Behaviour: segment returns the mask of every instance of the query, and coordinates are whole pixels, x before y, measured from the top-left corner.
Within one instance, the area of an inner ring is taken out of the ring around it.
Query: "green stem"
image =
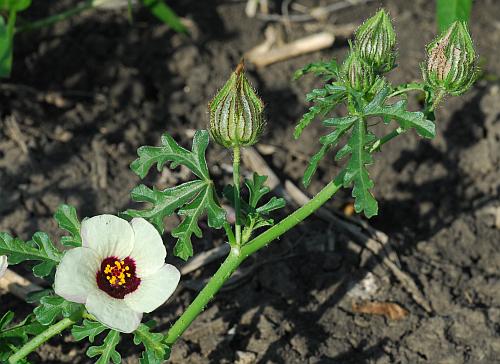
[[[405,131],[403,128],[399,127],[388,134],[376,141],[370,149],[369,152],[371,154],[376,151],[379,151],[382,145],[388,142],[401,134]]]
[[[68,318],[64,318],[64,319],[49,327],[43,332],[35,337],[27,343],[8,359],[9,363],[13,364],[24,358],[45,342],[54,336],[58,334],[75,323],[76,322]]]
[[[233,175],[234,193],[235,215],[236,215],[235,230],[236,245],[239,246],[241,245],[241,227],[240,223],[241,219],[240,193],[240,164],[241,154],[239,145],[233,148]]]
[[[71,17],[91,8],[95,7],[94,1],[86,1],[84,3],[62,12],[42,19],[31,22],[25,25],[20,27],[15,30],[16,33],[33,30],[49,26],[53,24]]]
[[[342,186],[343,172],[334,181],[332,181],[307,203],[287,217],[271,228],[247,243],[240,249],[237,247],[233,247],[229,255],[211,279],[186,310],[170,329],[166,335],[165,342],[172,346],[176,341],[205,307],[231,275],[246,258],[260,249],[264,247],[304,220],[331,198]]]
[[[201,312],[226,281],[237,268],[243,260],[239,250],[237,247],[233,247],[230,253],[223,263],[212,277],[207,284],[169,330],[164,340],[166,344],[173,345],[176,341],[189,326],[193,321]]]

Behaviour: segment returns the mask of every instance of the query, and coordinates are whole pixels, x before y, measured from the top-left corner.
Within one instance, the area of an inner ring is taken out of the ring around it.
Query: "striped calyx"
[[[472,83],[476,80],[478,72],[474,47],[466,24],[457,20],[435,40],[427,46],[428,57],[426,64],[422,66],[423,77],[426,83],[435,89],[441,89],[452,95],[458,95],[463,93],[471,87]]]
[[[263,131],[265,124],[263,113],[264,105],[262,101],[256,93],[245,76],[243,62],[241,62],[223,87],[209,103],[210,121],[210,125],[209,130],[214,140],[221,145],[227,148],[241,147],[253,145],[257,142]]]
[[[391,21],[389,16],[385,10],[380,10],[373,16],[364,22],[357,30],[355,36],[355,50],[359,53],[360,57],[372,66],[376,72],[382,73],[390,71],[394,67],[396,55],[395,49],[396,41],[396,35]]]
[[[355,50],[352,50],[346,59],[343,64],[343,68],[344,76],[346,80],[350,85],[354,89],[362,92],[366,92],[372,87],[375,80],[375,76],[372,69],[368,63],[363,60]]]

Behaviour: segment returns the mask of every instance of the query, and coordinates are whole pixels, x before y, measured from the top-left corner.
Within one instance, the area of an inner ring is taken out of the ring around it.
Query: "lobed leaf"
[[[7,255],[10,264],[16,264],[28,260],[41,261],[41,263],[37,264],[33,269],[34,274],[39,277],[44,277],[50,274],[52,270],[61,260],[62,254],[53,244],[47,234],[42,232],[35,233],[31,241],[27,242],[27,243],[17,238],[13,238],[8,234],[0,231],[0,255]]]
[[[40,305],[34,309],[34,313],[38,321],[39,322],[44,325],[48,325],[52,324],[55,320],[61,316],[67,318],[72,317],[81,313],[83,309],[83,305],[67,301],[63,297],[52,295],[54,296],[46,296],[40,299]]]
[[[194,137],[191,151],[189,151],[179,145],[171,136],[166,133],[161,137],[162,147],[143,146],[138,149],[139,158],[134,161],[130,166],[133,171],[143,179],[151,168],[156,162],[158,171],[161,171],[165,163],[171,162],[171,169],[179,165],[183,165],[187,167],[197,176],[203,180],[210,180],[208,169],[205,158],[205,152],[209,142],[209,133],[205,130],[197,130]]]
[[[88,337],[90,343],[94,342],[96,336],[97,336],[103,332],[108,329],[108,328],[99,322],[90,320],[84,319],[81,326],[75,325],[72,327],[71,332],[76,341],[80,341]]]
[[[337,128],[333,132],[320,138],[320,142],[322,145],[321,149],[312,157],[304,173],[303,184],[307,187],[316,171],[320,162],[331,148],[336,146],[338,143],[340,138],[351,128],[358,117],[356,116],[346,116],[348,117],[326,119],[323,123],[326,126]]]
[[[294,79],[296,80],[309,73],[313,73],[317,76],[326,76],[326,79],[337,78],[339,77],[339,67],[335,59],[328,61],[322,61],[316,62],[309,64],[302,68],[298,70],[294,73]]]
[[[138,345],[142,343],[145,349],[141,358],[140,361],[141,364],[160,364],[167,360],[170,354],[171,349],[169,345],[163,342],[164,336],[160,333],[154,333],[150,332],[150,327],[144,324],[140,324],[134,333],[134,344]]]
[[[378,213],[378,205],[370,190],[375,185],[370,178],[366,166],[372,163],[373,159],[366,149],[366,146],[372,141],[373,136],[369,135],[366,129],[365,123],[362,118],[358,118],[354,124],[351,136],[348,141],[351,151],[351,157],[345,170],[344,181],[344,187],[354,183],[352,195],[355,199],[354,207],[356,212],[362,212],[369,218]]]
[[[419,135],[426,138],[433,138],[435,135],[435,124],[430,120],[426,119],[425,115],[421,112],[413,112],[407,111],[407,100],[402,100],[390,105],[385,104],[386,99],[389,92],[389,88],[385,86],[364,109],[364,116],[378,116],[383,118],[385,122],[389,122],[391,120],[395,120],[405,130],[412,128],[414,128]]]
[[[114,330],[110,330],[107,335],[102,345],[98,346],[90,346],[86,353],[88,357],[92,358],[98,356],[100,357],[94,364],[107,364],[111,362],[117,364],[121,363],[121,355],[116,351],[116,347],[120,340],[120,333]]]
[[[62,204],[57,210],[54,215],[54,219],[57,221],[59,228],[69,232],[70,236],[63,236],[60,241],[63,245],[71,247],[80,247],[82,243],[80,232],[81,225],[77,215],[76,210],[73,206]]]

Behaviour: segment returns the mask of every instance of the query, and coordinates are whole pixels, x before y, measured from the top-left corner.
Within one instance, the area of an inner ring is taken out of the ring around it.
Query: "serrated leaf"
[[[256,209],[256,213],[263,215],[269,214],[271,212],[285,207],[286,203],[285,199],[281,198],[276,198],[278,197],[273,196],[268,202],[261,206]]]
[[[370,190],[375,185],[370,178],[366,166],[372,163],[372,158],[366,149],[366,145],[372,137],[369,137],[366,129],[364,119],[358,118],[353,127],[351,136],[348,142],[351,149],[351,157],[345,170],[344,181],[344,187],[354,183],[352,195],[355,199],[354,207],[356,212],[362,212],[369,218],[378,213],[378,205]]]
[[[186,260],[193,255],[193,250],[191,240],[193,234],[199,238],[203,235],[198,225],[198,220],[206,210],[208,218],[208,223],[210,227],[221,228],[225,221],[225,210],[219,206],[214,197],[214,190],[208,185],[202,192],[197,195],[193,201],[178,210],[178,214],[184,216],[183,221],[172,232],[172,236],[178,238],[177,242],[174,248],[174,254],[182,259]]]
[[[151,333],[149,328],[146,324],[141,324],[134,333],[134,344],[138,345],[142,343],[146,350],[144,351],[140,361],[141,364],[160,364],[164,362],[169,357],[170,353],[170,346],[162,341],[164,337],[161,333]]]
[[[420,136],[427,138],[433,138],[435,135],[435,125],[432,121],[428,120],[422,112],[413,112],[407,111],[407,100],[401,100],[391,105],[387,105],[384,103],[389,92],[389,88],[385,86],[364,109],[363,116],[378,116],[384,118],[385,121],[394,120],[404,129],[414,128]]]
[[[84,319],[82,325],[73,325],[71,332],[76,341],[80,341],[88,337],[90,343],[93,343],[96,337],[104,331],[108,329],[108,328],[99,322],[90,320]]]
[[[88,357],[92,358],[98,356],[100,356],[98,360],[94,364],[107,364],[111,362],[117,364],[121,363],[121,355],[116,351],[116,347],[120,340],[120,333],[114,330],[110,330],[105,339],[102,345],[98,346],[90,346],[86,353]]]
[[[124,212],[124,214],[133,217],[142,217],[149,220],[162,234],[164,231],[164,218],[171,215],[177,210],[194,199],[197,195],[201,194],[203,190],[206,190],[207,186],[206,182],[201,180],[196,180],[182,184],[178,186],[159,191],[155,189],[150,189],[144,185],[140,185],[134,188],[131,193],[132,199],[137,202],[147,202],[153,204],[152,208],[147,210],[135,210],[131,209]]]
[[[3,327],[0,333],[0,341],[7,341],[15,343],[24,343],[29,340],[29,335],[37,335],[46,330],[46,326],[39,323],[34,320],[34,315],[30,314],[23,320],[19,323],[11,327]]]
[[[210,180],[208,169],[205,158],[205,152],[209,142],[209,133],[205,130],[197,130],[193,139],[192,150],[189,151],[182,147],[169,135],[165,133],[161,138],[162,147],[143,146],[138,149],[139,158],[134,161],[130,166],[133,171],[142,178],[144,178],[152,166],[156,163],[158,171],[161,171],[165,163],[171,162],[171,169],[179,165],[183,165],[187,167],[197,176],[203,180]]]
[[[336,146],[340,139],[353,125],[357,118],[357,116],[346,116],[348,117],[326,119],[323,123],[326,126],[335,127],[335,131],[320,138],[320,142],[322,146],[318,152],[312,157],[304,173],[303,182],[304,186],[307,187],[316,171],[320,162],[331,148]]]
[[[326,80],[339,76],[339,67],[336,61],[333,59],[329,61],[322,61],[316,62],[309,64],[302,68],[298,70],[294,73],[294,79],[296,80],[308,73],[313,73],[318,76],[326,76]]]
[[[63,298],[58,296],[44,296],[40,301],[40,305],[34,309],[35,316],[40,323],[44,325],[49,325],[53,323],[57,318],[62,317],[68,318],[80,313],[83,309],[83,305],[67,301]]]
[[[323,89],[313,90],[313,93],[308,94],[306,98],[310,101],[315,101],[314,105],[310,107],[308,112],[306,112],[296,126],[294,132],[294,138],[298,139],[306,127],[318,116],[324,116],[330,112],[334,107],[346,97],[346,87],[340,84],[335,83],[325,85]],[[328,96],[322,97],[323,94],[328,94]]]
[[[128,210],[123,214],[133,217],[142,217],[151,221],[160,232],[164,231],[163,221],[165,217],[176,212],[184,217],[180,224],[172,231],[172,235],[178,239],[174,249],[174,254],[186,261],[193,253],[191,238],[193,234],[200,238],[202,233],[198,225],[199,220],[205,213],[208,218],[208,225],[213,228],[221,228],[225,221],[225,210],[218,205],[213,183],[210,178],[205,156],[205,152],[209,142],[209,135],[206,130],[196,131],[193,141],[192,150],[188,151],[177,144],[174,139],[167,134],[162,135],[162,147],[155,147],[145,146],[138,149],[139,158],[131,164],[131,168],[140,176],[144,177],[155,163],[160,171],[165,163],[171,162],[171,169],[181,164],[187,166],[200,180],[191,181],[178,186],[159,191],[155,189],[150,189],[143,184],[133,189],[131,196],[134,201],[151,203],[153,207],[143,210]]]
[[[73,247],[80,247],[82,244],[80,233],[81,226],[77,215],[76,210],[73,206],[62,204],[57,210],[54,215],[54,219],[57,221],[59,228],[60,228],[70,233],[70,236],[63,236],[60,241],[63,245]]]
[[[258,203],[263,196],[270,192],[270,188],[264,185],[268,178],[267,176],[261,176],[256,173],[254,173],[251,180],[246,178],[245,183],[249,191],[249,204],[252,208],[256,208]]]
[[[47,234],[42,232],[35,233],[31,241],[27,242],[27,243],[17,238],[13,238],[8,234],[0,231],[0,255],[7,255],[10,264],[17,264],[27,260],[42,261],[33,268],[33,273],[39,277],[44,277],[50,274],[52,270],[60,261],[62,254],[53,244]]]

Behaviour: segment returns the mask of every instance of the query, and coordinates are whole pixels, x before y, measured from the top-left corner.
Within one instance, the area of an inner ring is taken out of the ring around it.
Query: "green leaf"
[[[257,214],[265,215],[269,214],[271,212],[285,207],[286,203],[286,201],[282,198],[278,198],[274,196],[268,201],[268,202],[261,206],[256,209]]]
[[[90,343],[93,343],[96,337],[104,331],[108,329],[108,328],[99,322],[95,321],[84,319],[81,326],[77,325],[73,325],[71,332],[76,341],[80,341],[88,337]]]
[[[28,8],[31,4],[31,0],[0,0],[0,10],[4,10],[6,11],[13,10],[17,12],[23,11],[24,10]]]
[[[117,364],[121,363],[121,355],[116,351],[116,347],[120,340],[120,333],[114,330],[110,330],[105,339],[103,345],[97,346],[90,346],[86,353],[88,357],[92,358],[98,356],[100,356],[95,364],[107,364],[111,362]]]
[[[58,209],[54,215],[54,219],[58,222],[58,227],[70,233],[70,236],[63,236],[61,239],[61,243],[66,246],[74,247],[78,247],[82,245],[82,242],[80,234],[80,229],[81,225],[76,212],[76,209],[72,206],[64,204],[60,205]]]
[[[356,116],[346,116],[348,117],[326,119],[323,123],[326,126],[335,127],[334,131],[320,138],[320,142],[322,145],[321,149],[312,157],[306,170],[304,173],[303,183],[306,188],[310,183],[312,177],[316,171],[320,162],[329,150],[337,145],[341,137],[351,128],[358,117]]]
[[[209,133],[205,130],[199,130],[195,133],[191,152],[182,147],[169,135],[165,133],[162,137],[162,147],[143,146],[138,149],[139,158],[134,161],[130,166],[133,171],[142,178],[146,176],[150,168],[156,163],[158,171],[161,171],[165,163],[171,162],[170,168],[174,168],[179,165],[183,165],[187,167],[197,176],[203,180],[210,180],[209,173],[205,158],[205,152],[209,142]]]
[[[211,186],[207,186],[204,190],[196,196],[196,198],[188,204],[178,210],[178,214],[184,217],[183,221],[172,232],[172,236],[178,238],[177,242],[174,248],[174,254],[182,259],[186,260],[193,255],[193,250],[191,240],[193,234],[199,238],[202,236],[202,232],[198,225],[198,221],[205,211],[207,212],[209,226],[215,228],[221,228],[225,221],[225,210],[219,206],[214,196],[214,191]]]
[[[463,21],[468,23],[469,21],[472,5],[472,0],[437,0],[436,9],[438,24],[439,32],[442,32],[450,26],[453,22],[458,21]]]
[[[15,315],[14,316],[14,312],[10,311],[7,311],[2,317],[0,320],[0,330],[3,330],[13,319]]]
[[[141,324],[134,333],[134,344],[138,345],[142,343],[144,345],[145,349],[141,358],[140,361],[141,364],[160,364],[164,362],[169,357],[170,353],[170,346],[166,344],[162,341],[164,337],[161,333],[150,333],[150,327],[144,324]]]
[[[161,191],[154,189],[150,189],[144,185],[140,185],[132,189],[131,196],[134,201],[141,202],[147,202],[153,204],[152,208],[147,210],[127,210],[124,214],[133,217],[142,217],[149,220],[162,234],[164,231],[164,218],[171,215],[177,210],[194,199],[197,196],[207,189],[207,183],[201,180],[195,180]]]
[[[313,73],[317,76],[326,76],[326,79],[337,78],[339,75],[339,67],[335,59],[328,61],[322,61],[316,62],[309,64],[302,68],[298,70],[294,73],[294,79],[296,80],[309,73]]]
[[[12,67],[13,51],[13,46],[14,28],[16,16],[16,12],[11,10],[6,24],[5,21],[0,13],[0,77],[9,77],[11,72]]]
[[[46,326],[43,325],[35,321],[33,314],[29,314],[24,320],[17,324],[11,327],[7,328],[8,323],[4,325],[0,331],[0,341],[7,341],[15,343],[24,343],[29,340],[29,335],[37,335],[46,330]],[[7,317],[3,316],[2,320],[7,319],[8,320],[14,318],[13,314]]]
[[[249,205],[255,209],[261,198],[265,195],[270,192],[270,188],[264,185],[268,177],[266,176],[261,176],[256,173],[254,173],[251,180],[247,179],[245,180],[245,184],[249,191]]]
[[[40,301],[43,297],[51,295],[54,295],[54,290],[52,289],[44,289],[36,291],[30,292],[29,292],[27,296],[26,301],[28,303],[35,303]]]
[[[39,277],[44,277],[50,274],[52,270],[60,261],[62,254],[53,244],[47,234],[42,232],[35,233],[31,241],[26,243],[18,238],[14,238],[4,232],[0,232],[0,255],[7,255],[10,264],[16,264],[28,260],[42,261],[32,269],[34,274]]]
[[[163,22],[168,25],[177,32],[186,33],[187,29],[186,28],[172,9],[162,0],[142,0],[142,2],[157,18]]]
[[[367,132],[364,120],[359,117],[354,124],[351,136],[348,142],[351,149],[351,157],[345,170],[344,181],[344,186],[348,187],[353,181],[354,185],[352,195],[355,199],[354,207],[356,212],[364,211],[365,216],[369,218],[378,213],[378,205],[370,190],[375,185],[370,178],[365,165],[371,164],[373,161],[371,156],[366,149],[366,146],[369,145],[374,137]]]
[[[205,153],[209,142],[209,134],[206,130],[196,131],[193,141],[192,150],[189,151],[178,145],[176,141],[168,134],[164,134],[162,138],[162,147],[145,146],[138,149],[139,158],[131,164],[131,169],[143,178],[155,163],[160,172],[166,162],[171,162],[170,167],[174,168],[181,164],[189,168],[199,179],[160,191],[141,185],[133,189],[131,196],[134,201],[151,203],[153,207],[143,210],[127,210],[123,214],[132,217],[142,217],[149,220],[162,234],[164,230],[164,219],[175,212],[184,217],[181,223],[172,231],[172,235],[178,239],[174,249],[174,255],[186,260],[194,254],[191,239],[193,234],[198,237],[203,236],[198,224],[199,219],[206,214],[208,218],[208,225],[213,228],[221,228],[225,221],[225,210],[218,203],[213,183],[210,177],[205,157]]]
[[[332,109],[346,97],[346,87],[339,83],[326,84],[323,89],[318,89],[314,90],[306,96],[307,101],[314,101],[314,105],[310,107],[308,112],[306,112],[296,126],[294,132],[294,138],[298,139],[306,127],[318,116],[324,116],[329,113]]]
[[[40,305],[34,309],[34,312],[38,321],[39,322],[44,325],[49,325],[53,323],[56,319],[62,316],[66,318],[75,316],[80,314],[83,309],[83,305],[67,301],[63,297],[55,296],[47,296],[43,297],[40,301]]]
[[[426,138],[433,138],[435,135],[435,124],[431,121],[425,118],[425,115],[421,112],[413,112],[407,111],[407,100],[401,100],[393,104],[389,105],[384,104],[390,89],[387,87],[381,90],[368,105],[364,108],[364,116],[378,116],[383,118],[385,122],[389,122],[390,120],[394,120],[405,130],[412,128],[414,128],[419,135]]]

